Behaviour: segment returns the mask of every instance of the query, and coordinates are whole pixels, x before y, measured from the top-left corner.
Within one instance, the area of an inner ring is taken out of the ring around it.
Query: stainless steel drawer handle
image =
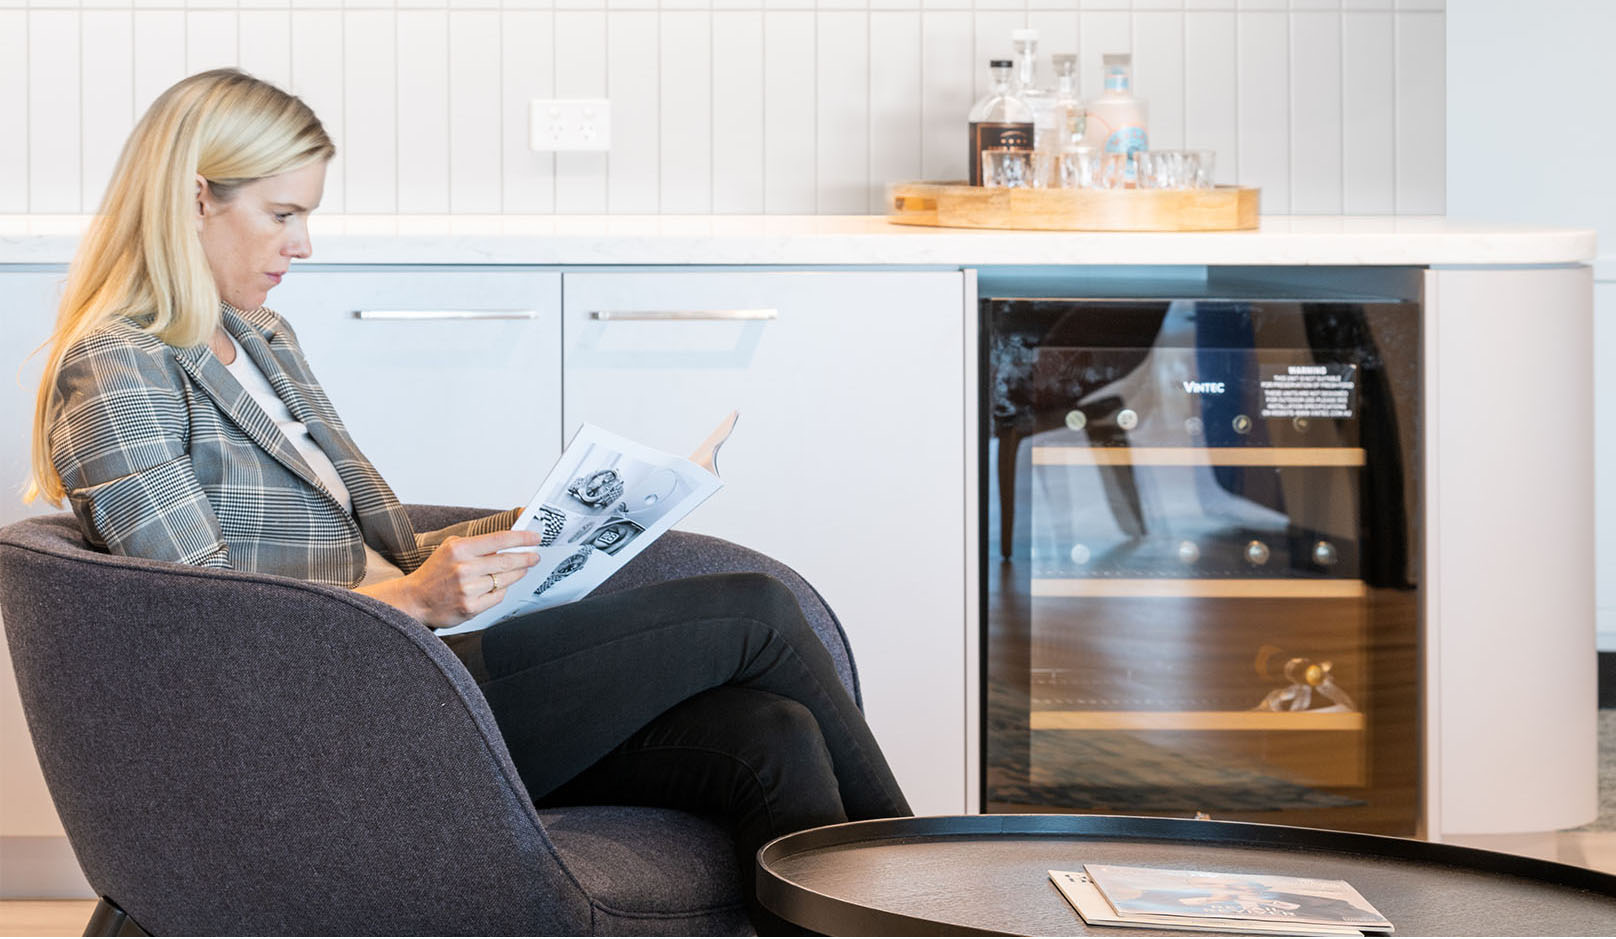
[[[778,318],[778,310],[771,308],[752,309],[698,310],[631,310],[625,311],[601,310],[591,311],[589,319],[604,321],[702,321],[774,320]]]
[[[535,319],[540,317],[540,312],[535,310],[354,310],[353,318],[364,320],[512,320]]]

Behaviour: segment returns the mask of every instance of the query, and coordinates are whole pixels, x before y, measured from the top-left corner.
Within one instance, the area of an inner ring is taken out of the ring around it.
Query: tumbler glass
[[[1059,153],[1052,151],[1034,151],[1033,156],[1033,188],[1064,188],[1059,159]]]
[[[1129,182],[1131,155],[1125,152],[1106,152],[1101,154],[1098,170],[1097,183],[1098,188],[1115,189],[1125,189]]]
[[[1160,183],[1158,166],[1165,164],[1165,151],[1157,150],[1140,150],[1133,154],[1135,173],[1135,181],[1137,188],[1144,189],[1164,188]]]
[[[1030,188],[1034,182],[1034,172],[1033,153],[1025,149],[985,149],[982,153],[982,181],[984,186],[998,188]]]
[[[1209,148],[1191,148],[1188,152],[1193,153],[1197,160],[1197,170],[1192,184],[1194,188],[1214,188],[1216,184],[1215,179],[1215,172],[1216,150]]]
[[[1198,155],[1192,151],[1180,150],[1150,150],[1135,153],[1138,188],[1163,189],[1186,189],[1195,187],[1200,163]]]
[[[1101,186],[1101,165],[1104,154],[1095,147],[1078,147],[1065,150],[1060,153],[1055,164],[1062,188],[1097,188]]]

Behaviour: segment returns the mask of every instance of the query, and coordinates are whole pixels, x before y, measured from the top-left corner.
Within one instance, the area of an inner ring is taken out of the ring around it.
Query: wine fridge
[[[1072,298],[999,295],[980,300],[982,348],[983,811],[1193,815],[1397,834],[1416,834],[1420,754],[1418,684],[1420,463],[1419,304],[1405,299],[1222,295],[1203,286],[1178,296]]]

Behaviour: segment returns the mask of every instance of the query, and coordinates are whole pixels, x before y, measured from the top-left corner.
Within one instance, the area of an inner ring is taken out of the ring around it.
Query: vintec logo
[[[1226,390],[1225,383],[1220,381],[1208,382],[1202,382],[1187,380],[1182,382],[1183,390],[1189,394],[1224,394]]]

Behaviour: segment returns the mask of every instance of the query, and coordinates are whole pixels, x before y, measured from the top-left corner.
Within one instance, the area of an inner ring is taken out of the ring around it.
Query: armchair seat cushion
[[[585,806],[542,810],[538,815],[562,862],[590,898],[596,935],[734,935],[750,932],[750,924],[736,886],[739,880],[734,848],[729,835],[714,821],[671,809],[631,806]]]

